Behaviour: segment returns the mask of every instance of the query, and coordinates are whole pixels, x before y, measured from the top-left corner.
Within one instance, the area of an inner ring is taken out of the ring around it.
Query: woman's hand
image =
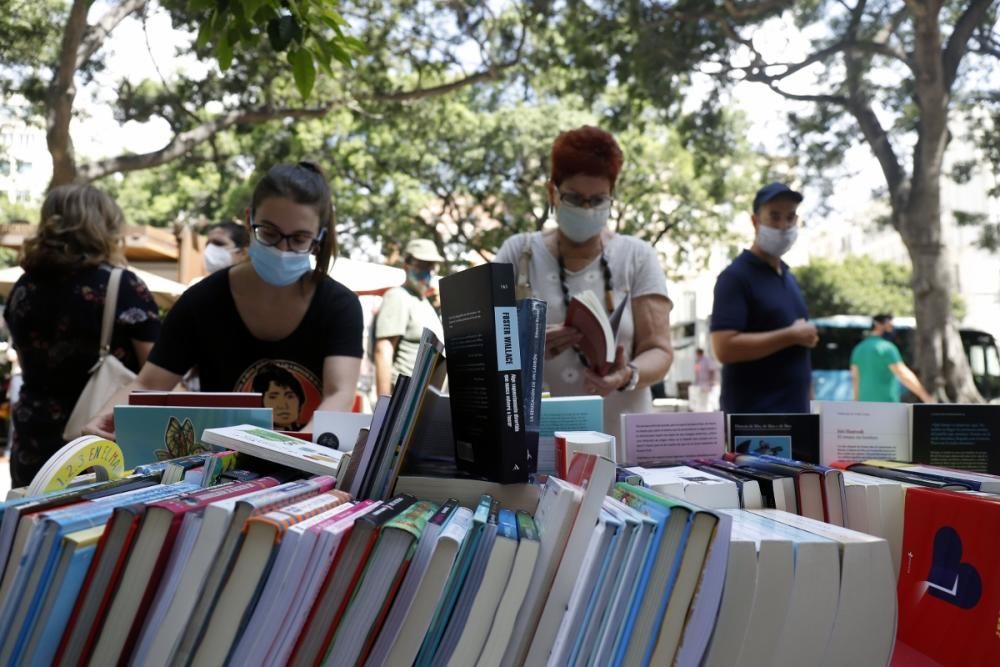
[[[578,329],[561,325],[547,325],[546,329],[545,348],[545,359],[551,359],[567,349],[576,345],[582,340],[582,335]]]
[[[115,429],[113,412],[104,412],[94,417],[84,426],[80,435],[95,435],[102,438],[115,441]]]
[[[600,377],[589,368],[584,370],[584,391],[588,394],[595,394],[605,397],[622,387],[629,381],[632,371],[628,368],[623,345],[618,345],[616,351],[616,357],[613,365],[606,375]]]

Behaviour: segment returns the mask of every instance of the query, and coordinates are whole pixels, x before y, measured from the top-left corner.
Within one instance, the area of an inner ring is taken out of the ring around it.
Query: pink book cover
[[[650,467],[656,467],[701,458],[721,458],[725,450],[725,421],[723,412],[685,413],[670,413],[627,414],[621,416],[621,432],[622,443],[618,453],[624,465]]]

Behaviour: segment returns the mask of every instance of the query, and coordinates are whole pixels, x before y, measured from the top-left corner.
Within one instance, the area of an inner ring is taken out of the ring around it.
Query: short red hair
[[[618,143],[609,132],[593,126],[585,126],[560,133],[553,144],[551,154],[551,181],[557,186],[564,180],[578,174],[596,177],[606,177],[614,187],[623,163],[623,154]]]

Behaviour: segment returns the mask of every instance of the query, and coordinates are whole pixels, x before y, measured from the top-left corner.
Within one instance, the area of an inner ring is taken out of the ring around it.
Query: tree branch
[[[76,68],[80,67],[89,60],[105,41],[110,33],[128,16],[143,9],[147,4],[149,0],[124,0],[121,4],[115,6],[102,16],[98,23],[88,28],[82,42],[77,50],[76,61]]]
[[[47,144],[53,163],[52,186],[72,182],[76,177],[75,157],[72,139],[69,131],[75,94],[74,80],[77,67],[76,53],[87,27],[86,21],[89,4],[88,0],[74,0],[69,12],[64,30],[56,68],[47,90]]]
[[[178,134],[164,147],[155,151],[139,154],[128,154],[100,160],[80,166],[78,170],[78,178],[85,182],[95,180],[112,173],[134,171],[159,166],[182,156],[220,131],[236,125],[257,123],[284,118],[318,118],[328,113],[333,105],[328,105],[314,108],[290,109],[263,109],[239,112],[235,111],[223,114],[190,130]]]
[[[982,21],[989,7],[993,4],[991,0],[971,0],[959,19],[948,40],[943,53],[943,70],[945,90],[950,94],[959,67],[964,56],[968,50],[971,37],[976,28]]]
[[[444,84],[390,93],[377,93],[354,100],[335,100],[309,108],[266,108],[244,111],[232,111],[218,116],[187,131],[176,134],[166,146],[158,150],[141,154],[125,154],[92,162],[78,167],[77,178],[87,183],[113,173],[134,171],[159,166],[182,156],[217,133],[233,126],[258,123],[285,118],[302,119],[321,118],[334,109],[360,102],[407,102],[445,94],[469,85],[497,78],[506,70],[516,65],[518,61],[514,60]],[[85,4],[85,0],[76,0]]]
[[[765,0],[755,3],[741,3],[738,5],[731,0],[724,0],[722,4],[725,15],[739,21],[746,21],[761,18],[765,15],[794,6],[794,2],[789,0]]]

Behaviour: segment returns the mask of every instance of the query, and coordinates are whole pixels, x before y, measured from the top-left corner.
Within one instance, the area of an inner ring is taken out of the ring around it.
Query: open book
[[[602,301],[592,290],[586,290],[573,296],[568,306],[565,326],[578,329],[584,336],[578,347],[591,369],[599,375],[605,375],[615,362],[617,334],[622,316],[629,297],[624,297],[609,316]]]

